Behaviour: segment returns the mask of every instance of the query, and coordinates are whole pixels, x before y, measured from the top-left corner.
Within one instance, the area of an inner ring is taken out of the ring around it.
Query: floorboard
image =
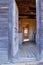
[[[19,48],[18,52],[15,57],[16,58],[35,58],[37,53],[36,52],[36,44],[33,42],[24,42],[24,44],[23,42],[21,46],[19,46]]]

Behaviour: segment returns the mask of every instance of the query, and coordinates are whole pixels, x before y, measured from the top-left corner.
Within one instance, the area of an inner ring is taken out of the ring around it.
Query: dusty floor
[[[16,56],[14,57],[19,58],[35,58],[37,53],[36,52],[36,44],[33,42],[24,42],[24,44],[23,42],[21,46],[19,46],[19,50]]]

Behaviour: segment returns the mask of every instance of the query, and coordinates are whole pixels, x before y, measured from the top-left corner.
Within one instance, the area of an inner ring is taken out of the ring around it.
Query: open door
[[[13,53],[13,57],[15,57],[15,56],[18,51],[18,11],[17,4],[16,6],[15,0],[13,0],[13,10],[12,14],[13,12],[12,19],[12,47]]]

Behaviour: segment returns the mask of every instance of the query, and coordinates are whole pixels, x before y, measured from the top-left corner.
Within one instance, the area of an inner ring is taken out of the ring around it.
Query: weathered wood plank
[[[8,61],[8,33],[9,25],[8,27],[9,21],[8,20],[9,16],[8,12],[9,14],[9,0],[0,0],[0,64],[2,60],[2,62],[6,61],[4,62]],[[5,58],[5,59],[4,60],[4,58]]]
[[[41,4],[39,5],[41,5],[40,10],[40,18],[41,16],[40,21],[40,44],[41,54],[41,58],[43,58],[43,0],[40,1]]]
[[[8,2],[9,4],[9,0],[0,0],[0,3],[3,3]]]

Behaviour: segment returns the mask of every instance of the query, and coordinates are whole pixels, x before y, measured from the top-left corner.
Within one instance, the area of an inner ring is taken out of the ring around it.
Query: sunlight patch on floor
[[[24,39],[24,43],[26,41],[29,41],[29,39]]]

